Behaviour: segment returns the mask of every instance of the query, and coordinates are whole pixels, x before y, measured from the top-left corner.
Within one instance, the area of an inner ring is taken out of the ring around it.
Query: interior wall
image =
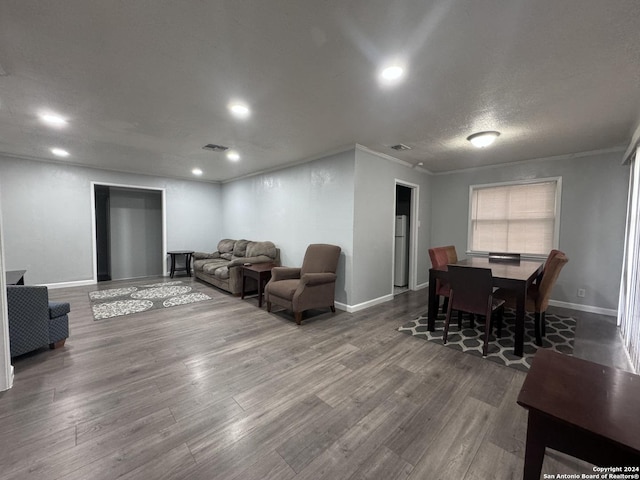
[[[416,221],[417,233],[416,258],[417,286],[423,286],[428,282],[428,269],[430,265],[427,253],[430,235],[430,209],[429,205],[431,184],[430,175],[394,162],[373,153],[360,149],[355,150],[355,181],[353,267],[354,273],[354,282],[352,305],[361,304],[392,295],[393,257],[395,211],[396,179],[404,182],[419,185],[418,211]]]
[[[282,265],[300,266],[308,245],[312,243],[326,243],[338,245],[342,250],[337,272],[336,301],[345,304],[350,302],[353,246],[353,206],[354,150],[345,152],[291,167],[223,184],[223,200],[224,236],[232,239],[271,240],[281,251]],[[218,239],[212,244],[208,251],[215,251]]]
[[[628,166],[621,165],[622,153],[600,153],[581,157],[538,160],[510,165],[462,171],[434,176],[431,194],[432,215],[432,229],[431,246],[454,244],[461,259],[467,249],[467,235],[470,185],[562,176],[561,214],[559,248],[567,254],[569,262],[562,271],[552,294],[552,300],[606,309],[617,309],[623,251],[629,170]],[[587,290],[584,298],[576,297],[579,287]]]
[[[162,239],[162,192],[155,190],[139,190],[119,188],[110,188],[110,241],[111,275],[113,280],[159,275],[163,274]]]
[[[114,172],[55,163],[48,163],[0,156],[0,191],[4,224],[5,254],[6,268],[10,270],[26,269],[25,281],[30,284],[52,284],[68,282],[93,281],[93,233],[91,203],[91,182],[165,189],[167,245],[168,250],[190,249],[209,252],[212,242],[217,242],[222,233],[221,198],[221,186],[217,184]]]

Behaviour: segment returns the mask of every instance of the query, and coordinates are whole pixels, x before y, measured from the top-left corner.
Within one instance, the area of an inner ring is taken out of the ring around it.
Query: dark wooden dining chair
[[[483,356],[487,355],[489,335],[492,327],[492,315],[494,311],[498,314],[497,336],[500,338],[504,300],[493,298],[493,277],[490,269],[449,265],[448,272],[450,289],[449,302],[444,329],[443,341],[446,345],[452,310],[485,316],[485,330],[483,350]]]
[[[449,264],[454,264],[458,262],[457,252],[454,245],[448,245],[450,246],[438,247],[433,247],[428,250],[432,266],[432,268],[439,268],[444,267]],[[442,312],[445,313],[448,305],[449,295],[449,290],[450,290],[448,282],[438,279],[436,287],[436,295],[444,297]]]
[[[562,268],[568,263],[568,259],[565,254],[559,251],[555,251],[556,253],[548,259],[545,265],[542,278],[539,284],[531,285],[528,290],[525,305],[526,310],[534,313],[534,332],[536,345],[542,346],[542,337],[546,335],[545,322],[546,311],[548,307],[551,293]],[[498,289],[494,294],[495,297],[504,300],[506,306],[510,308],[516,308],[516,299],[513,292],[505,289]]]
[[[494,252],[490,252],[488,256],[489,262],[494,263],[519,263],[521,259],[521,253]]]

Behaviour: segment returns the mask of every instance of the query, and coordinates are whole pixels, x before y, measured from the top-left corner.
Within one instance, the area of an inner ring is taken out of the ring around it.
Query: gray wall
[[[210,250],[212,240],[221,238],[221,186],[213,184],[122,173],[0,156],[0,189],[4,227],[6,269],[27,269],[26,282],[33,284],[50,284],[91,280],[93,276],[93,233],[91,217],[91,182],[159,188],[166,191],[166,214],[167,250],[179,249]]]
[[[562,194],[559,248],[567,253],[570,261],[561,273],[551,298],[559,301],[616,310],[617,305],[622,261],[629,173],[628,167],[621,165],[622,153],[603,153],[575,158],[542,160],[491,168],[470,170],[434,176],[431,200],[432,210],[431,246],[454,244],[461,258],[467,249],[467,234],[469,185],[562,176]],[[582,298],[577,297],[577,288],[586,288],[586,296]]]
[[[110,243],[111,275],[113,280],[159,275],[163,274],[163,264],[166,260],[163,256],[162,227],[162,192],[155,190],[138,190],[118,188],[110,188]]]
[[[426,253],[430,236],[430,210],[429,206],[431,179],[429,175],[394,162],[363,150],[355,149],[355,183],[353,265],[353,295],[349,304],[356,305],[393,294],[393,261],[396,179],[419,185],[418,214],[417,220],[421,223],[418,229],[417,262],[417,285],[428,282],[429,259]]]
[[[223,185],[223,229],[225,237],[236,239],[263,240],[273,241],[281,250],[282,265],[300,266],[309,243],[326,243],[338,245],[343,249],[338,268],[338,280],[336,288],[336,302],[349,303],[350,293],[353,247],[353,202],[354,150],[346,152],[276,171],[231,182]],[[209,251],[215,250],[218,239],[210,246]]]

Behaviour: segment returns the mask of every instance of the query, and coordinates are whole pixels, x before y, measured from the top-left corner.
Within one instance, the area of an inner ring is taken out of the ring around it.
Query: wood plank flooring
[[[42,351],[15,359],[15,386],[0,395],[0,479],[202,479],[353,480],[376,479],[521,479],[526,429],[526,412],[514,402],[526,375],[395,331],[397,327],[427,310],[426,290],[399,295],[392,301],[354,314],[314,311],[297,327],[290,313],[281,310],[271,314],[257,308],[257,298],[239,299],[188,278],[181,278],[214,298],[209,301],[94,322],[86,293],[96,286],[50,290],[51,299],[71,302],[70,337],[63,349]],[[589,473],[590,466],[556,453],[545,457],[544,473]],[[99,287],[127,286],[135,282],[110,282]]]

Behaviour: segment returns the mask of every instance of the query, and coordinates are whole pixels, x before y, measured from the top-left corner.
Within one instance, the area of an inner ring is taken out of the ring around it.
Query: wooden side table
[[[618,473],[625,473],[624,467],[640,467],[640,376],[621,370],[604,366],[544,349],[539,349],[535,355],[530,369],[520,392],[517,403],[529,410],[523,480],[539,480],[546,447],[565,453],[602,467],[618,467],[622,469]],[[627,470],[628,474],[637,474],[639,470]],[[583,472],[590,475],[595,472]]]
[[[242,282],[241,299],[244,299],[245,294],[246,278],[252,278],[256,280],[258,284],[258,302],[259,308],[262,308],[263,295],[264,287],[271,278],[271,269],[276,266],[274,263],[258,263],[260,264],[242,265]]]
[[[191,277],[191,259],[194,251],[182,250],[172,251],[167,252],[171,258],[171,262],[170,277],[173,278],[176,271],[186,271],[187,275]],[[176,257],[184,254],[185,260],[185,268],[176,268]]]

